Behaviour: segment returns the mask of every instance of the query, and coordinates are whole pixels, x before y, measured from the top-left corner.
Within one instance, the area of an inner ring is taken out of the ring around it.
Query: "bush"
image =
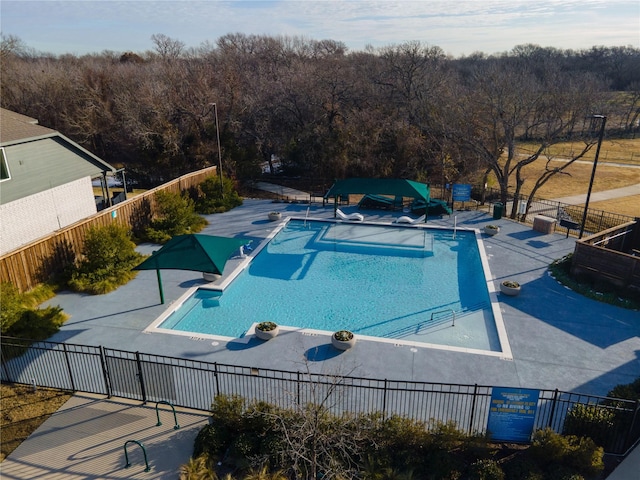
[[[135,277],[137,272],[130,270],[142,260],[143,256],[135,251],[135,245],[129,237],[129,230],[124,227],[114,224],[103,227],[92,228],[88,231],[84,242],[81,261],[72,274],[68,285],[75,290],[95,294],[102,294],[111,291]]]
[[[59,306],[52,306],[43,308],[25,310],[18,321],[11,326],[6,333],[8,336],[36,340],[43,340],[48,338],[57,332],[62,324],[68,319],[68,315],[64,314],[62,310]]]
[[[235,189],[235,185],[231,179],[223,177],[223,189],[221,190],[219,177],[212,176],[204,180],[199,186],[195,193],[195,199],[196,211],[201,214],[205,214],[222,213],[238,206],[242,205],[243,201]]]
[[[607,395],[609,397],[631,400],[636,401],[640,401],[640,377],[633,382],[629,384],[622,384],[618,385],[611,390]]]
[[[579,437],[573,435],[563,436],[548,428],[534,432],[532,447],[530,447],[530,455],[548,472],[563,472],[561,477],[554,478],[562,478],[575,474],[591,476],[601,473],[604,468],[604,452],[602,448],[597,446],[591,438]]]
[[[195,211],[195,205],[193,200],[187,196],[165,191],[160,191],[155,194],[158,217],[152,221],[150,226],[145,229],[144,237],[151,242],[161,244],[165,243],[175,236],[190,233],[197,233],[207,224],[206,220],[198,215]]]
[[[27,339],[40,340],[46,339],[58,331],[60,327],[68,317],[59,306],[51,306],[43,308],[37,308],[38,304],[54,295],[53,291],[47,286],[40,286],[27,293],[20,293],[13,284],[6,282],[0,286],[0,324],[2,334],[9,336]]]
[[[384,418],[378,413],[357,416],[332,414],[321,405],[310,403],[286,410],[264,402],[247,403],[239,396],[217,396],[212,406],[211,424],[203,428],[197,436],[194,457],[205,454],[242,473],[251,471],[262,478],[274,478],[284,471],[291,477],[313,478],[322,472],[332,472],[336,478],[361,478],[365,480],[382,480],[386,478],[420,478],[498,480],[576,480],[595,477],[603,471],[603,451],[591,439],[572,436],[562,436],[549,429],[536,431],[531,448],[501,448],[483,438],[465,435],[452,423],[418,422],[399,416]],[[282,469],[275,473],[268,473],[274,469]]]
[[[216,475],[208,455],[199,455],[190,459],[188,463],[181,466],[180,471],[179,480],[212,480],[217,479]]]
[[[22,296],[17,288],[12,284],[8,282],[3,282],[0,286],[0,328],[2,333],[5,333],[18,321],[25,310],[25,308]]]
[[[613,432],[615,424],[615,411],[608,407],[600,405],[595,405],[575,404],[569,411],[564,423],[563,434],[589,437],[595,441],[598,445],[606,445]]]
[[[505,475],[499,464],[495,460],[485,459],[473,463],[470,468],[469,477],[470,480],[505,480]]]

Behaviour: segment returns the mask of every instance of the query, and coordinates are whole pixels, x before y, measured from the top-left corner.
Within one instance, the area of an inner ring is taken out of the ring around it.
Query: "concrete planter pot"
[[[279,332],[279,326],[271,322],[261,322],[260,324],[256,325],[255,329],[255,333],[256,337],[262,340],[269,340],[277,336]],[[264,327],[269,325],[270,329],[259,328]]]
[[[281,213],[279,212],[270,212],[268,215],[269,220],[272,221],[276,221],[281,220]]]
[[[521,290],[521,286],[517,282],[509,281],[504,281],[506,282],[501,282],[500,287],[500,291],[504,294],[510,296],[518,296]]]
[[[484,227],[484,233],[491,236],[496,235],[498,232],[499,234],[500,229],[498,226],[492,225],[488,225]]]
[[[331,342],[334,348],[343,351],[353,348],[356,342],[355,334],[347,331],[343,330],[334,333],[331,338]]]

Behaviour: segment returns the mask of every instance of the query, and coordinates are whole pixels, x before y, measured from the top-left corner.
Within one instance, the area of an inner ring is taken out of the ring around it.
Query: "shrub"
[[[207,455],[198,455],[198,456],[191,458],[188,463],[184,464],[180,468],[179,480],[211,480],[218,479]]]
[[[3,282],[0,286],[0,328],[2,333],[5,333],[18,321],[25,310],[22,296],[17,288],[12,284],[8,282]]]
[[[164,191],[160,191],[155,194],[157,210],[157,216],[145,230],[145,238],[150,241],[156,243],[165,243],[175,236],[190,233],[196,233],[206,226],[207,222],[195,212],[195,205],[193,200],[186,195]]]
[[[195,457],[206,454],[212,459],[224,461],[225,466],[236,467],[238,474],[250,473],[250,478],[280,479],[283,471],[298,478],[316,478],[324,472],[331,472],[334,478],[361,478],[365,480],[382,480],[386,478],[434,478],[457,480],[464,478],[481,480],[576,480],[597,476],[603,469],[603,452],[591,439],[572,436],[561,436],[550,429],[540,430],[534,434],[533,445],[527,450],[520,448],[506,456],[500,454],[505,452],[482,437],[465,435],[454,423],[419,422],[400,416],[385,418],[378,413],[357,416],[332,414],[322,405],[309,403],[294,409],[284,409],[265,402],[246,403],[240,396],[217,396],[213,402],[211,423],[201,430],[196,440]]]
[[[488,459],[483,459],[475,462],[471,465],[469,475],[469,480],[504,480],[505,475],[499,464],[496,461]]]
[[[45,308],[29,309],[25,310],[18,321],[5,333],[9,336],[35,340],[43,340],[48,338],[57,332],[62,324],[68,319],[68,315],[64,314],[62,310],[59,306],[50,306]]]
[[[142,260],[143,256],[135,251],[135,244],[130,240],[128,228],[114,224],[103,227],[92,228],[88,231],[84,242],[81,261],[71,276],[69,286],[75,290],[95,294],[102,294],[111,291],[135,277],[137,272],[130,270]]]
[[[193,453],[194,457],[198,457],[202,455],[206,455],[214,459],[220,458],[224,452],[224,446],[220,438],[220,433],[214,424],[208,424],[199,431],[194,441],[194,449]]]
[[[628,384],[621,384],[614,387],[607,395],[609,397],[632,400],[636,401],[640,401],[640,377],[634,381]]]
[[[534,432],[532,445],[530,449],[530,453],[537,463],[547,471],[557,474],[563,470],[562,476],[553,478],[565,478],[569,475],[577,474],[591,476],[599,474],[604,468],[604,451],[589,438],[572,435],[564,436],[556,433],[548,428]]]
[[[222,188],[221,190],[219,177],[211,176],[204,180],[199,186],[195,194],[195,199],[196,211],[201,214],[211,214],[224,212],[236,207],[242,205],[243,201],[236,191],[233,181],[227,177],[223,177]]]
[[[542,470],[535,461],[534,461],[526,455],[521,455],[504,465],[504,471],[506,479],[511,480],[544,480],[544,474]]]
[[[615,425],[615,411],[605,406],[599,405],[595,405],[575,404],[569,411],[564,423],[563,434],[589,437],[595,441],[598,445],[606,445],[610,437]]]
[[[30,292],[22,293],[11,283],[5,282],[0,287],[0,297],[1,301],[0,316],[1,333],[10,336],[35,340],[44,340],[58,331],[60,327],[68,317],[59,306],[51,306],[43,308],[37,308],[38,304],[53,296],[53,291],[48,286],[40,286]]]

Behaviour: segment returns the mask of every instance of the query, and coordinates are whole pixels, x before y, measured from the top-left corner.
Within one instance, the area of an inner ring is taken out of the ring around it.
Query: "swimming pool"
[[[502,350],[499,331],[497,327],[476,232],[409,226],[374,225],[321,221],[290,220],[255,256],[224,290],[198,288],[185,298],[154,326],[157,330],[203,334],[225,339],[241,337],[251,332],[256,323],[268,320],[278,323],[281,327],[328,333],[346,328],[359,335],[396,342],[443,345],[455,348],[498,352]]]

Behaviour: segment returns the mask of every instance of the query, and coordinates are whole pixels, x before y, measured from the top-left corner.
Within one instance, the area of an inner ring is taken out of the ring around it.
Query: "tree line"
[[[292,175],[302,175],[324,183],[351,176],[407,178],[434,183],[478,179],[493,172],[506,199],[507,190],[520,189],[526,180],[523,169],[534,161],[546,161],[551,176],[563,169],[549,162],[548,146],[571,139],[577,144],[572,160],[582,157],[596,142],[598,127],[593,114],[608,115],[607,135],[636,135],[640,113],[640,49],[629,47],[599,47],[578,51],[521,45],[499,55],[475,54],[457,59],[446,55],[440,47],[411,42],[351,52],[340,41],[238,34],[230,34],[188,50],[181,41],[159,34],[153,36],[154,50],[142,53],[106,51],[92,56],[50,55],[31,51],[19,38],[3,36],[0,51],[3,72],[0,81],[2,107],[37,118],[41,124],[59,131],[115,166],[125,167],[129,177],[148,186],[218,162],[218,135],[225,174],[240,180],[258,177],[265,166]],[[524,151],[517,145],[526,140],[530,148]]]

